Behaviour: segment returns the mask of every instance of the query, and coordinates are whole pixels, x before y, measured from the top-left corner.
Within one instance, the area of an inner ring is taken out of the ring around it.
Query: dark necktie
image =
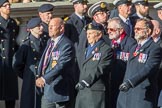
[[[136,48],[136,52],[139,51],[140,47],[141,49],[141,44],[138,44]]]
[[[52,49],[54,46],[54,41],[52,39],[51,41],[45,55],[44,59],[42,72],[44,72],[44,71],[47,66],[48,61],[52,51]]]

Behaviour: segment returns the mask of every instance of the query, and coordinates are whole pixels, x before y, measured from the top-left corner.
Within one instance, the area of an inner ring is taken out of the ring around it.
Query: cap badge
[[[102,2],[100,5],[101,8],[106,8],[106,4]]]

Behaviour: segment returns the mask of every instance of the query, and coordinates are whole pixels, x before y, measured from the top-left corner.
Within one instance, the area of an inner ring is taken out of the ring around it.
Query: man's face
[[[98,30],[87,30],[87,35],[88,43],[92,45],[96,43],[99,39],[101,34],[100,35]]]
[[[109,39],[110,39],[113,40],[111,39],[117,40],[120,36],[121,31],[122,29],[116,26],[116,22],[114,21],[112,21],[108,23],[107,32],[109,35]]]
[[[41,19],[44,23],[49,24],[49,23],[52,18],[52,11],[47,11],[49,12],[42,12],[44,13],[40,12],[39,11],[39,15]]]
[[[158,10],[157,13],[158,13],[158,17],[162,20],[162,10]]]
[[[149,13],[149,6],[141,5],[139,5],[139,13],[144,16],[147,16]]]
[[[118,7],[119,13],[120,14],[124,17],[127,18],[131,12],[131,6],[132,8],[131,4],[123,4]]]
[[[104,11],[99,11],[95,13],[93,17],[94,20],[98,23],[103,24],[107,21],[108,17],[108,14]]]
[[[148,36],[148,28],[145,26],[145,22],[143,21],[138,21],[135,26],[134,28],[135,36],[134,36],[137,41],[140,41],[146,39]]]
[[[31,33],[35,36],[36,35],[40,36],[43,32],[43,26],[41,24],[37,26],[32,29],[30,29]]]
[[[52,20],[51,22],[50,20],[49,27],[49,35],[50,37],[54,37],[55,38],[61,34],[64,29],[64,26],[60,24],[57,20]]]
[[[0,8],[0,10],[1,14],[8,15],[9,15],[11,10],[10,3],[9,2],[5,2]]]
[[[74,4],[75,13],[76,12],[79,14],[85,14],[87,11],[87,4],[85,3],[77,3],[79,4]]]

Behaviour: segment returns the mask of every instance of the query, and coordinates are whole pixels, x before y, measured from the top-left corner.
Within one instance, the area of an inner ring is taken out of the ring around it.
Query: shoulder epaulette
[[[64,20],[63,18],[64,22],[66,22],[71,18],[67,16],[66,18],[65,16]]]

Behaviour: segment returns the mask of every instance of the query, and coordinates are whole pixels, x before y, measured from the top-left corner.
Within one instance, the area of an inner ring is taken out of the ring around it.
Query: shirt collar
[[[149,37],[145,40],[140,43],[137,44],[141,44],[142,47],[147,41],[149,41],[151,38],[151,36]]]
[[[81,20],[85,17],[83,16],[82,16],[77,13],[75,13]]]
[[[63,35],[62,33],[61,35],[55,38],[50,39],[54,41],[54,46],[57,44]]]
[[[124,23],[126,23],[127,20],[129,20],[129,18],[125,19],[127,18],[125,18],[121,15],[119,13],[119,16]]]
[[[143,18],[143,16],[139,13],[137,13],[137,16],[141,18]]]

